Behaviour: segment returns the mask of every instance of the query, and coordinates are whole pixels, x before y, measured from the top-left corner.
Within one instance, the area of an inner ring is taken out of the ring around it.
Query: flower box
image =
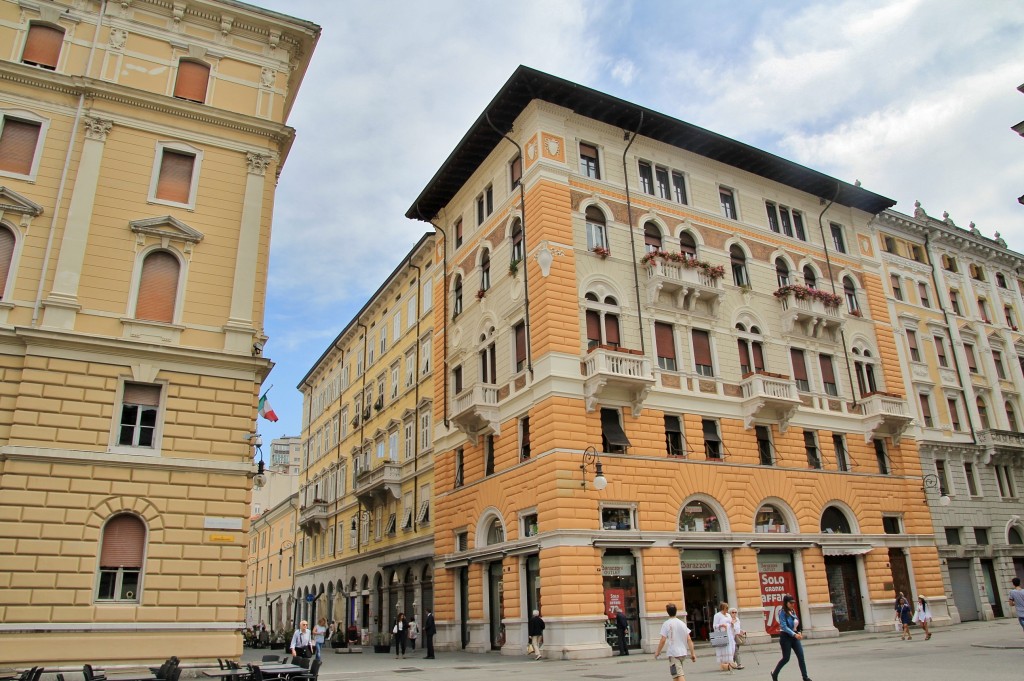
[[[817,289],[801,285],[786,285],[776,290],[773,295],[777,298],[781,300],[791,296],[798,300],[814,300],[819,301],[829,308],[835,308],[842,304],[842,298],[838,295]]]
[[[659,262],[672,263],[688,269],[700,269],[712,280],[721,279],[725,274],[725,268],[721,265],[715,265],[677,253],[658,250],[645,254],[640,260],[640,264],[650,267],[655,267]]]

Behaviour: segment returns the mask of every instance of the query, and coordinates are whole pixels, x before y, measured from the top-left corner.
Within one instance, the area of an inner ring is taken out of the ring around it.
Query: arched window
[[[523,261],[525,253],[524,250],[522,221],[517,218],[514,222],[511,231],[511,239],[512,243],[511,254],[511,261],[518,263]]]
[[[42,24],[32,23],[29,27],[21,61],[26,64],[37,66],[50,70],[56,70],[65,34],[63,29]]]
[[[142,266],[135,312],[135,319],[173,323],[180,273],[180,263],[174,255],[166,251],[157,250],[146,256]]]
[[[855,372],[861,398],[878,391],[873,365],[873,359],[869,350],[856,347],[851,351],[855,358]]]
[[[485,249],[482,253],[480,267],[480,290],[485,291],[489,290],[491,284],[490,279],[490,255],[489,250]]]
[[[458,316],[463,311],[463,281],[461,275],[456,275],[454,284],[453,299],[453,305],[454,309],[453,316]]]
[[[651,222],[647,222],[644,229],[645,243],[645,249],[647,253],[658,251],[662,250],[662,238],[661,231],[655,223]]]
[[[680,514],[677,529],[681,532],[722,532],[721,525],[718,515],[710,505],[704,502],[695,500],[687,503]]]
[[[600,302],[598,296],[589,291],[585,296],[586,306],[585,316],[586,326],[586,335],[588,343],[588,350],[592,349],[599,345],[605,345],[615,348],[620,347],[619,320],[618,315],[619,309],[617,301],[613,296],[606,296],[603,302]]]
[[[853,280],[848,276],[843,278],[843,283],[844,293],[848,310],[852,314],[856,314],[860,312],[860,310],[855,286]]]
[[[2,300],[6,294],[6,285],[10,270],[15,246],[15,240],[14,233],[5,226],[0,225],[0,300]]]
[[[1015,545],[1024,545],[1024,535],[1018,527],[1010,527],[1008,531],[1008,544]]]
[[[99,567],[99,578],[95,600],[134,603],[140,602],[139,590],[143,568],[146,539],[146,526],[139,517],[128,513],[120,513],[109,519],[105,525],[102,534]]]
[[[697,251],[696,242],[693,236],[688,232],[683,232],[680,236],[680,251],[687,259],[697,259]]]
[[[595,206],[589,206],[586,210],[586,222],[587,244],[588,249],[601,248],[609,249],[607,236],[606,219],[604,214],[600,209]]]
[[[749,286],[750,282],[746,266],[746,257],[742,248],[735,244],[730,247],[730,255],[733,279],[736,286]]]
[[[786,262],[783,258],[777,258],[776,263],[776,270],[778,286],[781,288],[790,284],[790,273],[789,268]]]
[[[745,332],[743,324],[737,324],[736,329],[742,333],[737,340],[741,372],[741,376],[745,376],[751,373],[761,373],[765,371],[765,366],[763,346],[758,326],[751,326],[749,334]]]
[[[841,510],[833,506],[829,506],[823,513],[821,518],[820,529],[822,533],[851,534],[851,526],[847,517]]]
[[[502,544],[505,540],[505,536],[503,524],[501,522],[499,518],[494,518],[489,524],[486,537],[486,541],[487,545]]]
[[[188,60],[179,61],[173,96],[182,99],[199,103],[205,103],[211,66],[201,62]]]
[[[979,397],[977,400],[977,408],[982,427],[987,430],[991,428],[989,417],[987,411],[987,406],[983,398]]]
[[[1011,402],[1007,401],[1005,404],[1005,409],[1010,431],[1019,431],[1018,423],[1015,410]]]
[[[808,265],[803,267],[803,276],[805,285],[809,288],[817,288],[817,283],[816,274],[811,266]]]
[[[787,533],[791,530],[788,527],[784,516],[778,508],[771,504],[764,504],[757,512],[755,518],[755,532],[762,533]]]

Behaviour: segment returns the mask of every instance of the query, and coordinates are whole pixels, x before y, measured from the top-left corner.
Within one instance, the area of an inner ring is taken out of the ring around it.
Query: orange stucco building
[[[903,387],[872,218],[894,201],[689,124],[522,66],[505,84],[410,208],[406,217],[429,220],[439,231],[434,324],[434,600],[440,647],[522,654],[530,611],[538,609],[547,622],[545,655],[574,658],[608,656],[618,641],[606,613],[620,607],[631,621],[628,646],[653,651],[666,602],[681,603],[697,636],[703,638],[719,601],[736,604],[754,641],[772,634],[782,593],[793,593],[810,636],[890,626],[895,593],[929,594],[937,621],[948,620],[933,532],[914,440],[902,437],[912,421]]]

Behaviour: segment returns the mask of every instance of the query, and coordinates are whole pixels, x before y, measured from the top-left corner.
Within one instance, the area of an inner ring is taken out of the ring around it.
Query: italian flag
[[[265,392],[265,394],[259,398],[258,409],[259,415],[268,421],[275,422],[279,420],[270,403]]]

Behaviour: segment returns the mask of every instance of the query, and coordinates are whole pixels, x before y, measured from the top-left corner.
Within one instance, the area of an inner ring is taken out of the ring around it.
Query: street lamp
[[[592,446],[588,446],[584,452],[583,457],[583,461],[580,467],[583,476],[582,487],[585,489],[587,485],[587,471],[592,468],[594,472],[593,485],[595,490],[600,491],[606,488],[608,482],[603,473],[603,467],[600,458],[600,453]]]
[[[927,497],[928,490],[935,490],[940,492],[940,495],[938,501],[941,506],[947,506],[951,503],[951,499],[947,494],[941,493],[941,487],[940,480],[938,476],[934,474],[925,474],[922,479],[923,485],[922,490]]]

